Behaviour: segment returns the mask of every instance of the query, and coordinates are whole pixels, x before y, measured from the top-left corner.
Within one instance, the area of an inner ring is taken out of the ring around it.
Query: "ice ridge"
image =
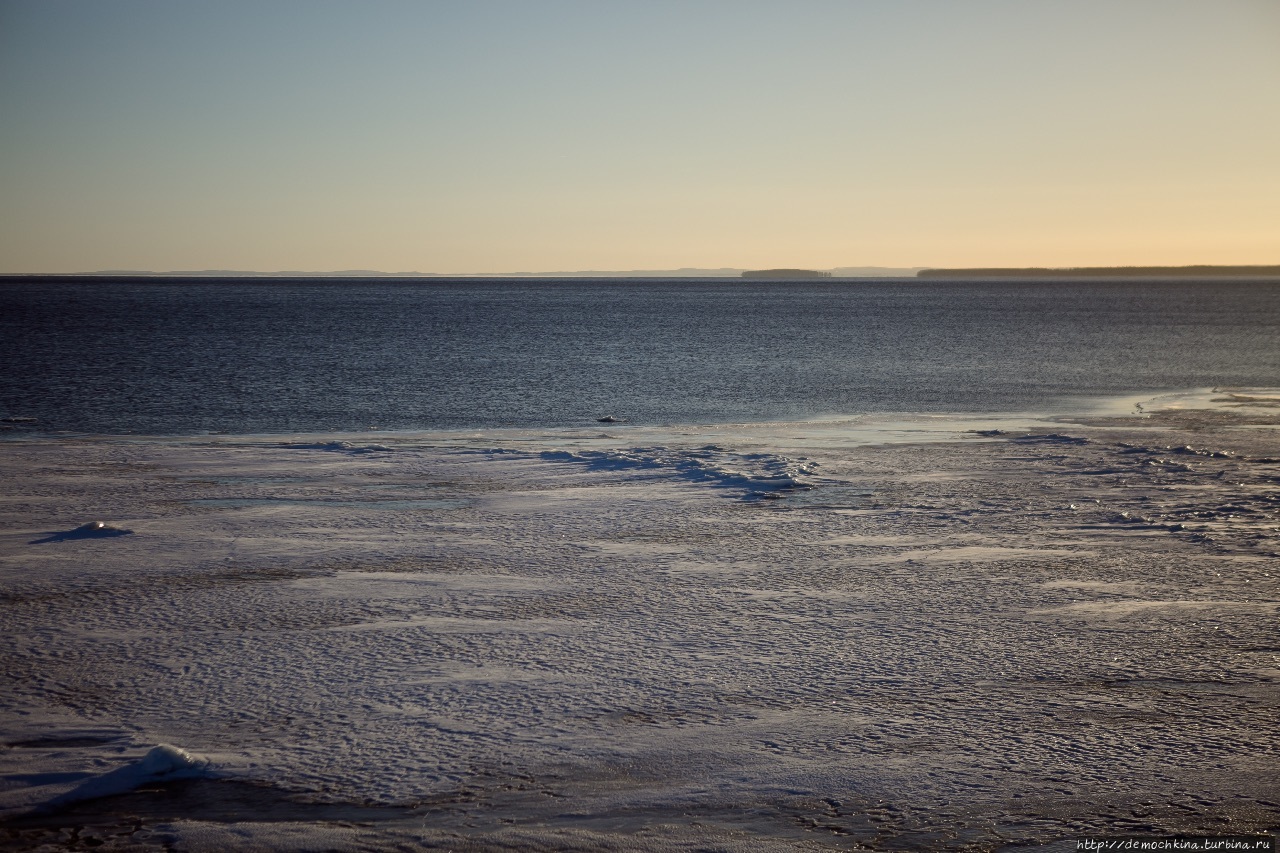
[[[673,448],[662,446],[628,448],[624,449],[571,451],[563,450],[544,451],[540,454],[543,459],[581,463],[593,470],[625,471],[630,470],[648,470],[718,487],[743,490],[743,498],[754,499],[776,496],[783,492],[813,488],[805,478],[813,473],[816,463],[768,453],[741,453],[730,451],[716,445],[706,445],[698,448]]]
[[[356,445],[346,441],[338,441],[311,443],[295,443],[287,442],[280,445],[293,449],[305,449],[346,453],[352,455],[387,452],[392,452],[393,448],[380,444]]]

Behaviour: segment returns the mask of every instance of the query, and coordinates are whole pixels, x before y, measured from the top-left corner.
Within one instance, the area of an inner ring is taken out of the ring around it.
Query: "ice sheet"
[[[7,650],[1,705],[0,799],[10,840],[40,841],[78,824],[137,843],[207,849],[235,838],[282,849],[448,842],[558,849],[847,849],[854,843],[900,850],[999,845],[1113,833],[1264,829],[1280,824],[1278,570],[1280,454],[1274,430],[1249,429],[1275,412],[1207,401],[1051,419],[889,419],[877,436],[871,419],[641,430],[348,436],[22,439],[3,444],[0,551]],[[166,813],[149,789],[181,781],[140,770],[159,743],[198,756],[181,813]],[[99,518],[131,535],[49,538]],[[263,786],[234,812],[213,808],[244,784]],[[339,824],[358,809],[362,828]],[[760,490],[781,498],[739,501]],[[137,828],[122,814],[150,814]]]

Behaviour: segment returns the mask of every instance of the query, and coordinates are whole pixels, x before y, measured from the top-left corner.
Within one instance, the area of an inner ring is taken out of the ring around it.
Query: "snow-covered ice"
[[[1280,823],[1280,496],[1277,392],[1252,390],[1170,397],[1071,419],[910,417],[702,427],[276,437],[19,437],[0,444],[0,563],[6,648],[0,704],[0,833],[13,846],[56,845],[71,830],[118,847],[326,849],[433,846],[473,849],[927,849],[1048,844],[1086,835],[1274,830]],[[54,536],[98,517],[132,536]]]

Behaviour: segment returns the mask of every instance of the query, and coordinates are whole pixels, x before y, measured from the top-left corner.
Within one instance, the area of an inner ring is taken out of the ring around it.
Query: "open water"
[[[0,282],[0,417],[37,419],[24,430],[164,434],[579,426],[609,414],[641,425],[783,420],[881,412],[994,412],[1051,408],[1075,397],[1205,387],[1280,385],[1280,282],[1046,282],[836,281],[822,282],[514,280],[237,280],[171,282],[148,280],[70,283]]]

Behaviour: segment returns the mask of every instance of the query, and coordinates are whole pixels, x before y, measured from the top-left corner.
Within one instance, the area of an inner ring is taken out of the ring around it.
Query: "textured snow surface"
[[[0,556],[5,653],[0,695],[0,833],[16,846],[62,843],[70,829],[120,847],[195,849],[366,849],[382,847],[591,850],[933,849],[1066,842],[1079,835],[1265,830],[1280,825],[1280,446],[1266,402],[1268,391],[1238,401],[1036,426],[992,422],[925,425],[932,443],[902,444],[905,420],[879,445],[867,424],[819,423],[653,432],[403,435],[278,438],[22,439],[3,443]],[[88,518],[108,518],[129,536],[50,538]]]

